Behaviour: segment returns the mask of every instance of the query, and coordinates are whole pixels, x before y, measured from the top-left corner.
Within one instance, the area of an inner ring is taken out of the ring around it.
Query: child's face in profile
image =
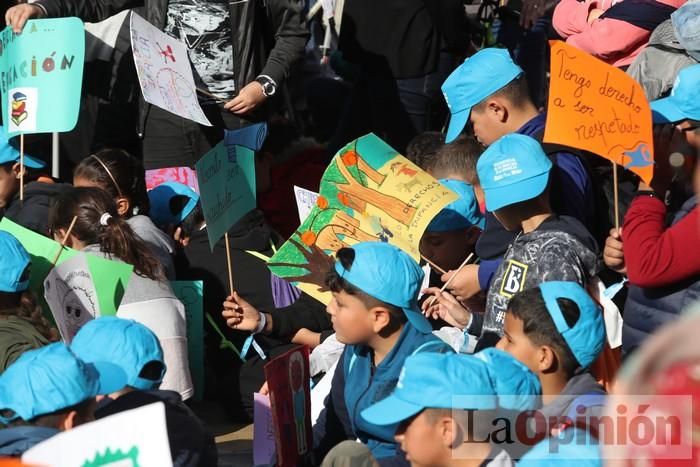
[[[12,165],[0,165],[0,208],[4,208],[8,206],[12,199],[19,189],[18,171],[16,171]]]
[[[435,263],[446,271],[458,269],[461,264],[468,255],[472,252],[481,232],[478,227],[471,227],[471,228],[445,232],[432,232],[426,231],[422,236],[419,247],[420,253],[431,261]]]
[[[413,467],[428,466],[446,465],[451,455],[450,447],[444,445],[443,437],[441,435],[441,424],[431,419],[426,410],[424,410],[417,415],[402,422],[398,427],[394,438],[397,443],[406,454],[406,459],[410,462]]]
[[[538,349],[524,332],[523,325],[523,321],[515,317],[510,313],[506,313],[504,324],[504,335],[498,343],[496,347],[510,354],[530,369],[533,373],[538,374],[540,369],[537,357],[538,353]]]
[[[333,292],[333,298],[327,307],[326,311],[330,314],[337,340],[342,343],[351,345],[367,343],[374,333],[372,324],[371,313],[360,299],[343,291],[338,292]]]

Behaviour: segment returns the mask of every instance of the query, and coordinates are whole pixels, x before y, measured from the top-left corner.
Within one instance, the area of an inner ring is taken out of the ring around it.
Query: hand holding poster
[[[546,127],[544,138],[545,142],[562,144],[592,152],[637,173],[648,185],[652,179],[654,162],[651,111],[641,86],[631,77],[621,70],[611,66],[578,49],[559,41],[551,41],[551,76]]]
[[[47,440],[36,445],[23,454],[22,461],[32,465],[41,465],[54,467],[145,466],[173,467],[166,425],[165,408],[162,401],[113,415],[57,434]]]
[[[200,159],[196,164],[196,171],[200,191],[202,207],[207,226],[207,230],[210,246],[213,250],[214,246],[229,228],[244,215],[256,207],[255,155],[253,151],[242,146],[230,147],[222,141]]]
[[[332,254],[341,248],[365,241],[384,241],[401,248],[418,261],[420,237],[432,219],[444,206],[457,199],[456,194],[442,185],[428,174],[399,154],[374,134],[369,134],[350,143],[338,152],[322,177],[319,196],[312,211],[300,227],[269,261],[268,265],[273,273],[293,283],[310,295],[325,303],[330,302],[330,294],[325,289],[325,273],[333,264]]]
[[[72,258],[63,262],[51,270],[44,283],[44,296],[54,318],[64,342],[69,345],[73,338],[84,324],[96,317],[100,316],[98,298],[85,254],[77,254]]]
[[[264,367],[266,380],[268,384],[275,435],[277,457],[276,467],[295,467],[303,456],[312,449],[312,432],[310,414],[310,388],[309,359],[308,346],[295,348],[273,359]]]
[[[211,126],[199,103],[191,67],[186,48],[180,41],[164,33],[141,17],[132,12],[131,17],[131,42],[135,64],[143,96],[146,101],[174,114],[207,126]]]
[[[2,105],[2,116],[8,137],[21,133],[42,133],[71,131],[76,125],[80,104],[85,48],[85,33],[83,23],[77,18],[31,20],[27,22],[21,34],[15,34],[11,27],[6,27],[0,34],[0,93]]]

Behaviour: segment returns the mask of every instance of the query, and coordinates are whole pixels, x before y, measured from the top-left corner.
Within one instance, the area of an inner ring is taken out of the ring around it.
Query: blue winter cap
[[[673,87],[670,96],[652,101],[650,104],[654,123],[673,123],[685,120],[700,120],[700,101],[697,97],[700,92],[700,64],[696,64],[682,69],[677,76]]]
[[[368,422],[375,425],[389,425],[398,423],[415,415],[425,408],[475,410],[492,410],[498,407],[495,388],[492,386],[486,362],[472,356],[456,354],[438,354],[425,352],[413,355],[406,359],[395,389],[391,395],[362,411],[361,416]]]
[[[432,328],[430,324],[420,311],[417,302],[418,294],[424,277],[424,273],[420,266],[407,254],[397,247],[383,242],[362,242],[352,246],[355,256],[351,268],[346,270],[338,260],[335,265],[336,272],[345,280],[357,288],[378,300],[397,307],[402,308],[407,318],[412,325],[421,332],[426,334],[432,332]]]
[[[507,410],[521,411],[534,410],[540,406],[540,398],[542,390],[539,378],[527,367],[511,355],[501,350],[494,348],[488,348],[474,354],[474,357],[484,361],[487,365],[491,382],[498,397],[498,406]]]
[[[30,421],[39,416],[52,413],[78,404],[99,395],[109,394],[123,388],[126,383],[126,374],[116,365],[105,363],[86,363],[81,360],[63,343],[54,343],[47,346],[26,352],[0,375],[0,410],[13,410],[14,417],[0,417],[0,421],[6,424],[14,420],[20,419]]]
[[[479,208],[478,202],[472,185],[459,180],[445,179],[440,179],[439,182],[457,194],[459,198],[445,207],[435,216],[426,229],[426,231],[435,232],[445,232],[465,229],[474,226],[484,229],[485,219]]]
[[[0,251],[2,252],[0,264],[0,292],[15,293],[26,291],[29,286],[29,274],[25,273],[31,262],[30,257],[23,245],[11,234],[4,231],[0,231]]]
[[[445,142],[449,143],[455,140],[465,127],[468,121],[472,107],[476,105],[505,86],[523,73],[522,69],[512,61],[507,49],[486,48],[481,50],[467,59],[450,74],[443,84],[441,88],[451,114],[450,122]]]
[[[194,209],[201,198],[196,192],[187,185],[177,182],[165,182],[149,190],[148,194],[150,205],[149,215],[156,225],[161,227],[169,225],[177,226],[181,224]],[[171,200],[177,196],[183,196],[189,198],[183,208],[178,212],[173,212],[171,205]]]
[[[589,432],[576,428],[568,428],[556,436],[546,438],[531,448],[517,463],[517,467],[559,467],[570,464],[579,467],[603,467],[600,448],[596,439]]]
[[[114,317],[101,317],[90,321],[81,328],[71,342],[71,350],[85,362],[98,364],[105,362],[119,366],[126,375],[126,381],[124,385],[143,390],[157,389],[162,381],[166,369],[164,361],[163,352],[157,337],[150,329],[136,321]],[[139,376],[144,367],[151,362],[158,362],[162,368],[159,377],[154,380],[143,378]]]
[[[481,186],[484,192],[487,210],[492,212],[510,205],[537,197],[544,192],[547,186],[552,163],[543,150],[539,142],[528,136],[517,134],[509,134],[500,138],[487,148],[477,162],[477,172]]]
[[[588,368],[595,360],[603,349],[606,336],[602,311],[582,286],[575,282],[549,281],[539,285],[546,307],[558,330],[566,342],[574,356],[582,368]],[[560,298],[569,299],[575,303],[579,310],[579,318],[573,326],[569,326],[557,301]]]
[[[691,0],[687,2],[670,15],[674,29],[675,37],[688,54],[697,61],[700,61],[700,2]]]
[[[20,151],[10,144],[8,139],[6,138],[4,128],[0,125],[0,164],[5,164],[11,162],[20,162]],[[23,162],[26,167],[34,169],[40,169],[45,167],[45,163],[38,159],[25,153],[24,155]]]

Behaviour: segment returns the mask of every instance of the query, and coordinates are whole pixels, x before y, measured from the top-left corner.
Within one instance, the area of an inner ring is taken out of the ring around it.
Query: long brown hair
[[[86,245],[99,244],[101,251],[134,266],[134,271],[139,275],[155,280],[162,280],[164,276],[162,268],[145,243],[137,237],[127,222],[119,217],[115,203],[108,193],[98,188],[81,187],[68,190],[64,192],[59,196],[49,212],[49,228],[54,232],[60,229],[68,229],[73,217],[77,218],[71,233],[78,239]]]
[[[5,319],[12,316],[15,316],[28,322],[45,338],[51,342],[59,341],[59,334],[56,328],[52,326],[44,316],[41,308],[38,304],[33,292],[27,291],[17,293],[13,292],[0,292],[0,319]]]

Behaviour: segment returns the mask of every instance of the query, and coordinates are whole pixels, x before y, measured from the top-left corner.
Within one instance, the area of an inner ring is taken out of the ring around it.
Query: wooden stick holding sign
[[[421,258],[425,261],[434,269],[442,274],[446,274],[448,272],[446,271],[440,267],[435,263],[430,260],[423,255],[421,255]]]
[[[24,163],[24,135],[22,132],[20,135],[20,201],[23,201],[24,197],[24,174],[25,170]]]
[[[612,162],[613,170],[614,208],[614,222],[616,232],[620,233],[619,232],[620,223],[619,218],[619,199],[618,184],[619,186],[618,179],[618,164],[614,161]]]
[[[474,255],[473,251],[463,262],[456,271],[442,287],[439,293],[443,293],[463,268],[467,265]],[[437,295],[434,295],[430,300],[427,305],[428,308],[434,304],[437,299]]]
[[[232,265],[229,240],[228,231],[224,235],[226,248],[227,264],[228,273],[229,287],[229,291],[232,296],[234,292],[233,282],[232,271]]]
[[[60,244],[60,247],[57,252],[51,263],[51,267],[55,266],[60,256],[64,249],[68,239],[71,234],[77,220],[77,216],[74,216]]]
[[[201,94],[205,95],[212,98],[218,102],[223,103],[227,103],[226,99],[221,98],[207,91],[200,88],[196,88],[196,91]]]

